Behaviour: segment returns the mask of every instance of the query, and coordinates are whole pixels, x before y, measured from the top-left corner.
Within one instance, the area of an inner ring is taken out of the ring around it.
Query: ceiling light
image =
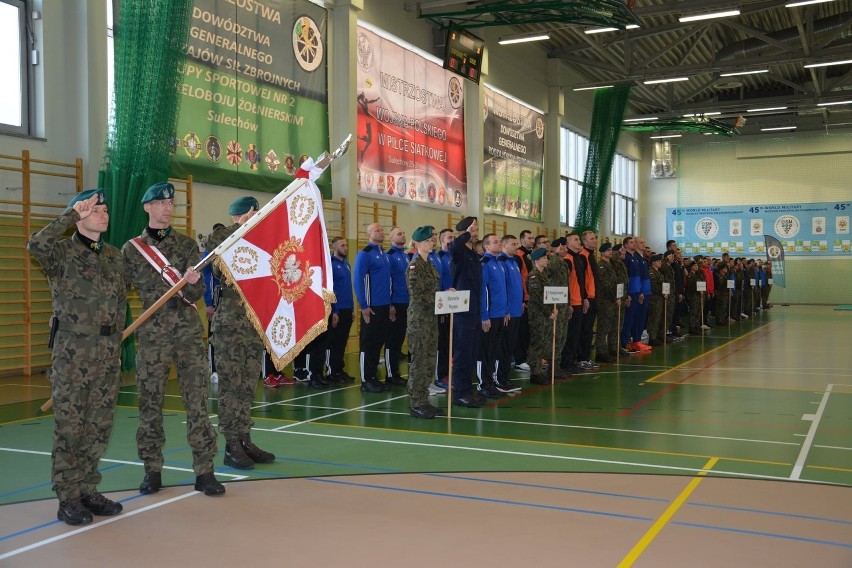
[[[643,81],[643,83],[647,85],[651,84],[655,84],[671,82],[683,81],[687,81],[690,79],[687,77],[676,77],[678,78],[658,79]]]
[[[618,31],[618,28],[610,27],[606,27],[602,28],[598,28],[587,29],[583,32],[588,35],[607,32]]]
[[[783,106],[779,107],[769,107],[765,108],[751,109],[747,110],[747,112],[752,113],[762,112],[773,111],[781,110],[785,110],[789,107]]]
[[[837,65],[848,64],[852,64],[852,59],[848,60],[829,62],[823,63],[809,64],[803,66],[806,68],[810,68],[830,66]]]
[[[785,4],[785,7],[790,8],[820,3],[830,2],[834,0],[799,0],[801,1],[792,2]]]
[[[550,39],[549,33],[537,33],[535,34],[530,34],[512,35],[501,37],[498,41],[499,44],[504,45],[527,42],[546,40]]]
[[[625,29],[629,30],[632,29],[636,29],[640,28],[640,26],[636,24],[629,24],[625,26]]]
[[[726,11],[694,15],[690,16],[682,16],[678,19],[681,23],[726,17],[736,16],[740,15],[740,10],[736,9]]]
[[[775,127],[761,128],[761,131],[779,131],[790,130],[794,130],[798,127],[794,126],[784,126],[782,127]]]
[[[830,102],[818,103],[817,106],[830,106],[835,105],[852,104],[852,100],[846,100],[844,101],[834,101]]]
[[[675,134],[671,135],[664,135],[650,136],[651,139],[664,139],[682,137],[682,135],[680,134]]]
[[[615,86],[613,85],[602,85],[600,86],[595,86],[585,87],[575,88],[572,90],[577,91],[594,90],[598,89],[611,88]]]
[[[767,69],[763,69],[759,70],[745,71],[725,73],[720,73],[720,77],[727,77],[754,74],[767,73],[770,71]]]
[[[654,121],[659,120],[659,117],[653,116],[651,117],[634,118],[628,119],[624,119],[623,123],[624,122],[637,122],[650,121]]]

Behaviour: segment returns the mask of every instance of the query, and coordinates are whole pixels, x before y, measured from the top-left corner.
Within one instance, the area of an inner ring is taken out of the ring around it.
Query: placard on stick
[[[707,290],[707,283],[704,281],[697,281],[696,284],[696,290],[699,292],[706,292]]]
[[[435,314],[446,314],[466,312],[470,310],[470,290],[462,290],[460,291],[446,291],[436,292],[435,299]]]
[[[568,304],[568,287],[550,286],[544,286],[544,304]]]

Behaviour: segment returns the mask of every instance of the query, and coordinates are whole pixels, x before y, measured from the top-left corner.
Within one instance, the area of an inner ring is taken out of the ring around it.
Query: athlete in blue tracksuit
[[[377,380],[377,370],[381,349],[385,343],[388,326],[391,317],[395,317],[391,303],[391,285],[390,268],[387,256],[382,249],[384,238],[384,230],[380,224],[374,223],[366,227],[370,243],[357,254],[354,267],[354,289],[361,311],[360,356],[361,386],[362,391],[373,392],[381,392],[390,388]]]
[[[408,269],[409,259],[404,250],[405,234],[399,227],[394,227],[391,231],[392,246],[385,252],[389,263],[392,289],[391,294],[391,302],[395,312],[395,318],[389,324],[386,336],[385,349],[386,384],[405,386],[406,380],[401,378],[399,369],[402,353],[402,347],[407,331],[407,313],[410,300],[406,278],[406,273]]]
[[[495,234],[488,234],[483,240],[483,245],[486,251],[481,260],[482,272],[482,279],[480,299],[480,316],[483,332],[481,338],[480,355],[477,367],[479,382],[478,389],[480,393],[489,398],[498,398],[503,395],[496,387],[499,352],[502,345],[503,333],[508,317],[508,300],[506,286],[505,264],[498,261],[496,255],[500,255],[500,240]]]

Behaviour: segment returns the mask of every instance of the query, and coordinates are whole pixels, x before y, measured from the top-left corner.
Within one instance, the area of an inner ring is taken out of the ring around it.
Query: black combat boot
[[[122,505],[113,501],[96,491],[85,494],[81,497],[81,501],[85,508],[89,510],[93,515],[106,516],[111,516],[120,513],[123,509]]]
[[[246,453],[239,439],[235,439],[226,443],[225,451],[224,464],[239,469],[253,469],[255,464],[255,463]]]
[[[276,458],[273,453],[262,450],[251,441],[250,434],[246,434],[239,439],[245,453],[253,462],[266,464],[274,462]]]
[[[74,498],[60,502],[57,515],[57,519],[62,521],[69,525],[82,525],[91,523],[93,520],[92,514],[83,504],[80,498]]]
[[[202,492],[207,496],[217,496],[225,493],[225,487],[216,479],[214,474],[212,473],[207,473],[196,476],[196,481],[194,486],[194,490]]]
[[[140,493],[146,495],[155,493],[159,491],[162,485],[161,478],[161,472],[157,471],[146,472],[146,473],[139,488]]]

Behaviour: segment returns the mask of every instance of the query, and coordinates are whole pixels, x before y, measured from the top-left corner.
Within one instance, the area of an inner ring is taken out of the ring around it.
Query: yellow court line
[[[762,330],[771,324],[767,323],[743,335],[733,339],[708,351],[702,353],[667,370],[644,381],[646,383],[651,382],[655,382],[661,377],[686,365],[713,353],[751,335],[752,334]]]
[[[645,534],[636,544],[627,556],[619,563],[618,568],[628,568],[632,566],[658,534],[686,501],[701,482],[703,477],[712,469],[718,460],[717,458],[711,458],[697,475],[668,507]]]
[[[765,390],[774,390],[788,392],[813,392],[823,387],[819,386],[796,388],[788,387],[766,386],[758,386],[738,384],[726,384],[702,383],[689,381],[688,386],[720,387]],[[678,381],[661,381],[653,380],[654,384],[678,384]],[[687,370],[683,370],[683,372],[687,372]]]
[[[806,465],[806,468],[811,469],[828,470],[833,471],[837,471],[847,473],[852,473],[852,469],[847,468],[835,467],[826,466]]]

